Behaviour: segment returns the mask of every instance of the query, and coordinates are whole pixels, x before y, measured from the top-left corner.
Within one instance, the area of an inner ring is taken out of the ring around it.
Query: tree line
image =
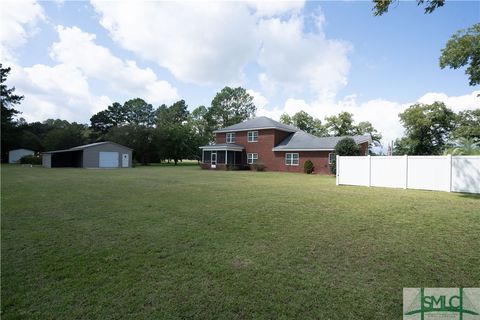
[[[1,75],[1,144],[2,160],[6,160],[8,151],[17,148],[26,148],[39,151],[66,149],[83,144],[108,140],[113,141],[134,149],[134,159],[142,164],[171,160],[175,163],[183,159],[200,159],[199,146],[211,143],[214,139],[213,131],[218,128],[229,126],[254,117],[257,109],[253,102],[253,97],[243,88],[226,87],[216,94],[209,107],[199,106],[190,112],[185,101],[180,100],[168,106],[164,104],[156,108],[142,99],[137,98],[121,103],[116,102],[90,117],[90,125],[58,119],[48,119],[42,122],[27,123],[23,118],[16,119],[20,113],[13,106],[20,104],[24,97],[15,94],[15,88],[8,88],[5,83],[10,68],[3,68],[0,63]],[[478,152],[480,141],[480,109],[465,111],[456,113],[439,101],[430,105],[414,104],[398,116],[405,129],[405,136],[395,141],[393,154],[432,155],[448,152],[472,154]],[[374,142],[379,146],[382,136],[369,121],[355,123],[352,113],[342,112],[337,115],[325,117],[324,122],[310,115],[303,110],[291,116],[282,114],[280,121],[294,126],[316,136],[342,136],[370,134]]]

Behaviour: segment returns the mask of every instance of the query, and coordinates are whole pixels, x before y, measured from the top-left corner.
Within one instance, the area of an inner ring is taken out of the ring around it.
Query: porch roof
[[[224,143],[220,144],[209,145],[198,147],[201,149],[207,151],[240,151],[244,150],[244,146],[236,144],[230,143]]]

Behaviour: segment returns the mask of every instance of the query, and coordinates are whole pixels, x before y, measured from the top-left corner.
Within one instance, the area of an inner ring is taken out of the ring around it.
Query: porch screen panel
[[[220,164],[225,164],[225,151],[223,150],[221,151],[217,151],[217,163]]]
[[[242,152],[234,152],[235,154],[235,164],[238,165],[242,164],[243,163],[242,158]]]
[[[210,163],[211,159],[211,151],[204,151],[204,163]]]
[[[236,164],[235,159],[235,152],[233,151],[228,151],[228,159],[227,164],[232,164],[232,166],[235,162]]]

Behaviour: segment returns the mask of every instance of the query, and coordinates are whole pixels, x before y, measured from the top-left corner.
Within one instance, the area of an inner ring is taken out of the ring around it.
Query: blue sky
[[[284,112],[291,113],[304,110],[319,118],[343,111],[353,112],[357,121],[371,121],[384,135],[387,141],[403,134],[397,115],[412,103],[443,101],[455,110],[480,107],[476,92],[480,88],[469,86],[464,70],[440,69],[438,63],[440,52],[451,35],[480,21],[480,1],[465,2],[447,1],[445,6],[428,15],[412,1],[400,1],[381,17],[373,17],[372,2],[366,1],[275,2],[111,2],[67,2],[3,1],[0,6],[1,11],[0,34],[2,63],[13,68],[9,81],[27,98],[19,108],[27,121],[39,121],[56,117],[87,123],[92,114],[107,107],[113,101],[121,102],[139,96],[156,106],[184,98],[191,109],[201,105],[209,105],[216,92],[226,85],[243,86],[252,94],[259,109],[258,114],[277,118]]]

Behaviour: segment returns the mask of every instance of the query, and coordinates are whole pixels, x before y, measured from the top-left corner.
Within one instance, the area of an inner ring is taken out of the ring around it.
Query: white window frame
[[[328,154],[328,164],[332,164],[333,162],[334,157],[335,159],[336,155],[336,154],[332,152]],[[333,159],[331,158],[332,154],[333,155]]]
[[[236,141],[236,136],[235,132],[229,132],[231,133],[226,133],[226,143],[235,143]]]
[[[250,142],[258,142],[258,131],[248,131],[247,136],[247,141]]]
[[[247,153],[247,164],[256,164],[258,161],[258,153]]]
[[[298,166],[299,164],[299,153],[285,153],[285,165],[294,166]],[[296,155],[296,159],[295,157],[294,155]],[[294,161],[295,160],[297,161]]]

